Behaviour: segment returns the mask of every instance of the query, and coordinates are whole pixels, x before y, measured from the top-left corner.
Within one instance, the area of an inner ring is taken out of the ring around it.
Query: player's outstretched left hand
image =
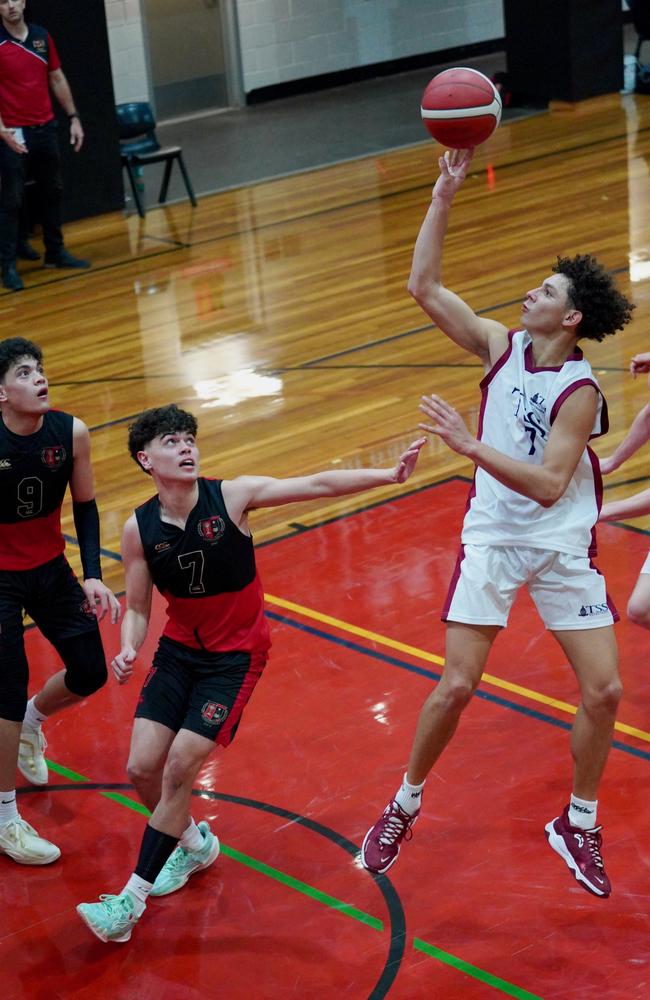
[[[440,397],[433,394],[429,396],[422,396],[419,408],[432,422],[418,424],[426,432],[439,436],[451,449],[460,454],[468,454],[475,440],[470,433],[461,417],[454,408]]]
[[[403,483],[407,481],[414,469],[421,449],[426,442],[426,438],[422,437],[411,443],[405,451],[400,457],[395,468],[393,475],[394,481],[398,483]]]
[[[90,578],[84,581],[83,588],[85,594],[99,621],[110,611],[110,619],[112,624],[118,623],[121,613],[121,605],[110,589],[101,580]]]

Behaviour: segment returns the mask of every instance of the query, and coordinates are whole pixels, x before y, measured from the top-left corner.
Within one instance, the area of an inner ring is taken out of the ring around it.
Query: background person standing
[[[16,268],[16,256],[33,260],[38,259],[38,253],[23,239],[19,239],[19,223],[28,167],[37,185],[45,251],[45,267],[87,269],[91,262],[74,257],[65,249],[62,232],[62,183],[60,154],[57,137],[58,124],[54,115],[50,93],[50,88],[70,120],[70,142],[76,152],[80,151],[84,138],[83,129],[68,82],[62,70],[56,47],[45,28],[26,23],[24,16],[26,0],[0,0],[0,155],[0,256],[3,287],[19,292],[24,286]]]

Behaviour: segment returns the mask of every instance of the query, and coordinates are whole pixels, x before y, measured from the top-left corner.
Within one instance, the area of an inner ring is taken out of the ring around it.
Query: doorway
[[[155,111],[158,122],[241,105],[243,100],[236,14],[234,0],[143,0],[142,5],[147,39],[149,66]]]

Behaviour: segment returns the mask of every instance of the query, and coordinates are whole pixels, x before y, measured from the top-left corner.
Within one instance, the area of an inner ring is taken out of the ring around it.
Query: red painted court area
[[[427,785],[421,818],[389,877],[374,879],[354,860],[357,848],[401,778],[419,708],[441,668],[445,630],[438,617],[456,555],[467,484],[455,479],[258,548],[274,641],[270,662],[230,749],[216,751],[196,785],[195,817],[209,819],[224,844],[220,859],[177,894],[152,901],[128,944],[103,944],[93,938],[74,913],[75,904],[122,888],[135,863],[145,818],[126,782],[125,766],[138,682],[122,688],[111,682],[97,697],[49,724],[47,757],[53,764],[48,791],[23,789],[19,804],[24,817],[62,848],[62,858],[51,867],[26,869],[0,856],[3,902],[0,935],[4,998],[111,998],[147,1000],[373,997],[479,1000],[509,996],[550,1000],[645,1000],[650,994],[648,784],[650,773],[650,636],[625,621],[625,604],[648,548],[645,535],[608,524],[599,530],[600,566],[624,619],[617,627],[626,692],[601,798],[605,861],[614,886],[609,901],[585,893],[545,842],[544,826],[567,802],[571,779],[568,731],[578,688],[557,644],[542,630],[528,595],[520,595],[508,629],[497,639],[485,680]],[[28,639],[34,686],[52,668],[49,647],[33,630]],[[163,617],[158,603],[149,642],[140,656],[142,678]],[[108,655],[118,649],[117,631],[104,628]]]

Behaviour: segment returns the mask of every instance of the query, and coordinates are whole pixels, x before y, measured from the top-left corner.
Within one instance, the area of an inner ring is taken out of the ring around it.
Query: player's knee
[[[646,602],[638,600],[633,596],[630,600],[627,607],[627,614],[628,618],[632,623],[645,628],[650,629],[650,607]]]
[[[476,686],[468,675],[455,672],[453,676],[448,675],[444,677],[436,690],[438,695],[438,701],[442,703],[443,707],[451,712],[461,711],[465,708],[473,696]]]
[[[158,779],[160,774],[160,767],[153,761],[145,757],[138,755],[131,755],[127,763],[127,774],[130,781],[136,788],[147,785]]]
[[[172,752],[166,762],[163,774],[163,783],[166,789],[173,792],[184,786],[188,781],[193,779],[196,769],[193,762],[189,761],[187,757],[182,754]]]
[[[615,677],[597,687],[591,688],[583,694],[582,700],[585,708],[590,714],[604,714],[608,716],[616,712],[622,696],[622,685],[619,678]]]
[[[57,647],[65,666],[65,685],[71,693],[81,698],[90,696],[102,687],[107,681],[107,667],[100,636],[98,630],[65,639],[59,643]]]

